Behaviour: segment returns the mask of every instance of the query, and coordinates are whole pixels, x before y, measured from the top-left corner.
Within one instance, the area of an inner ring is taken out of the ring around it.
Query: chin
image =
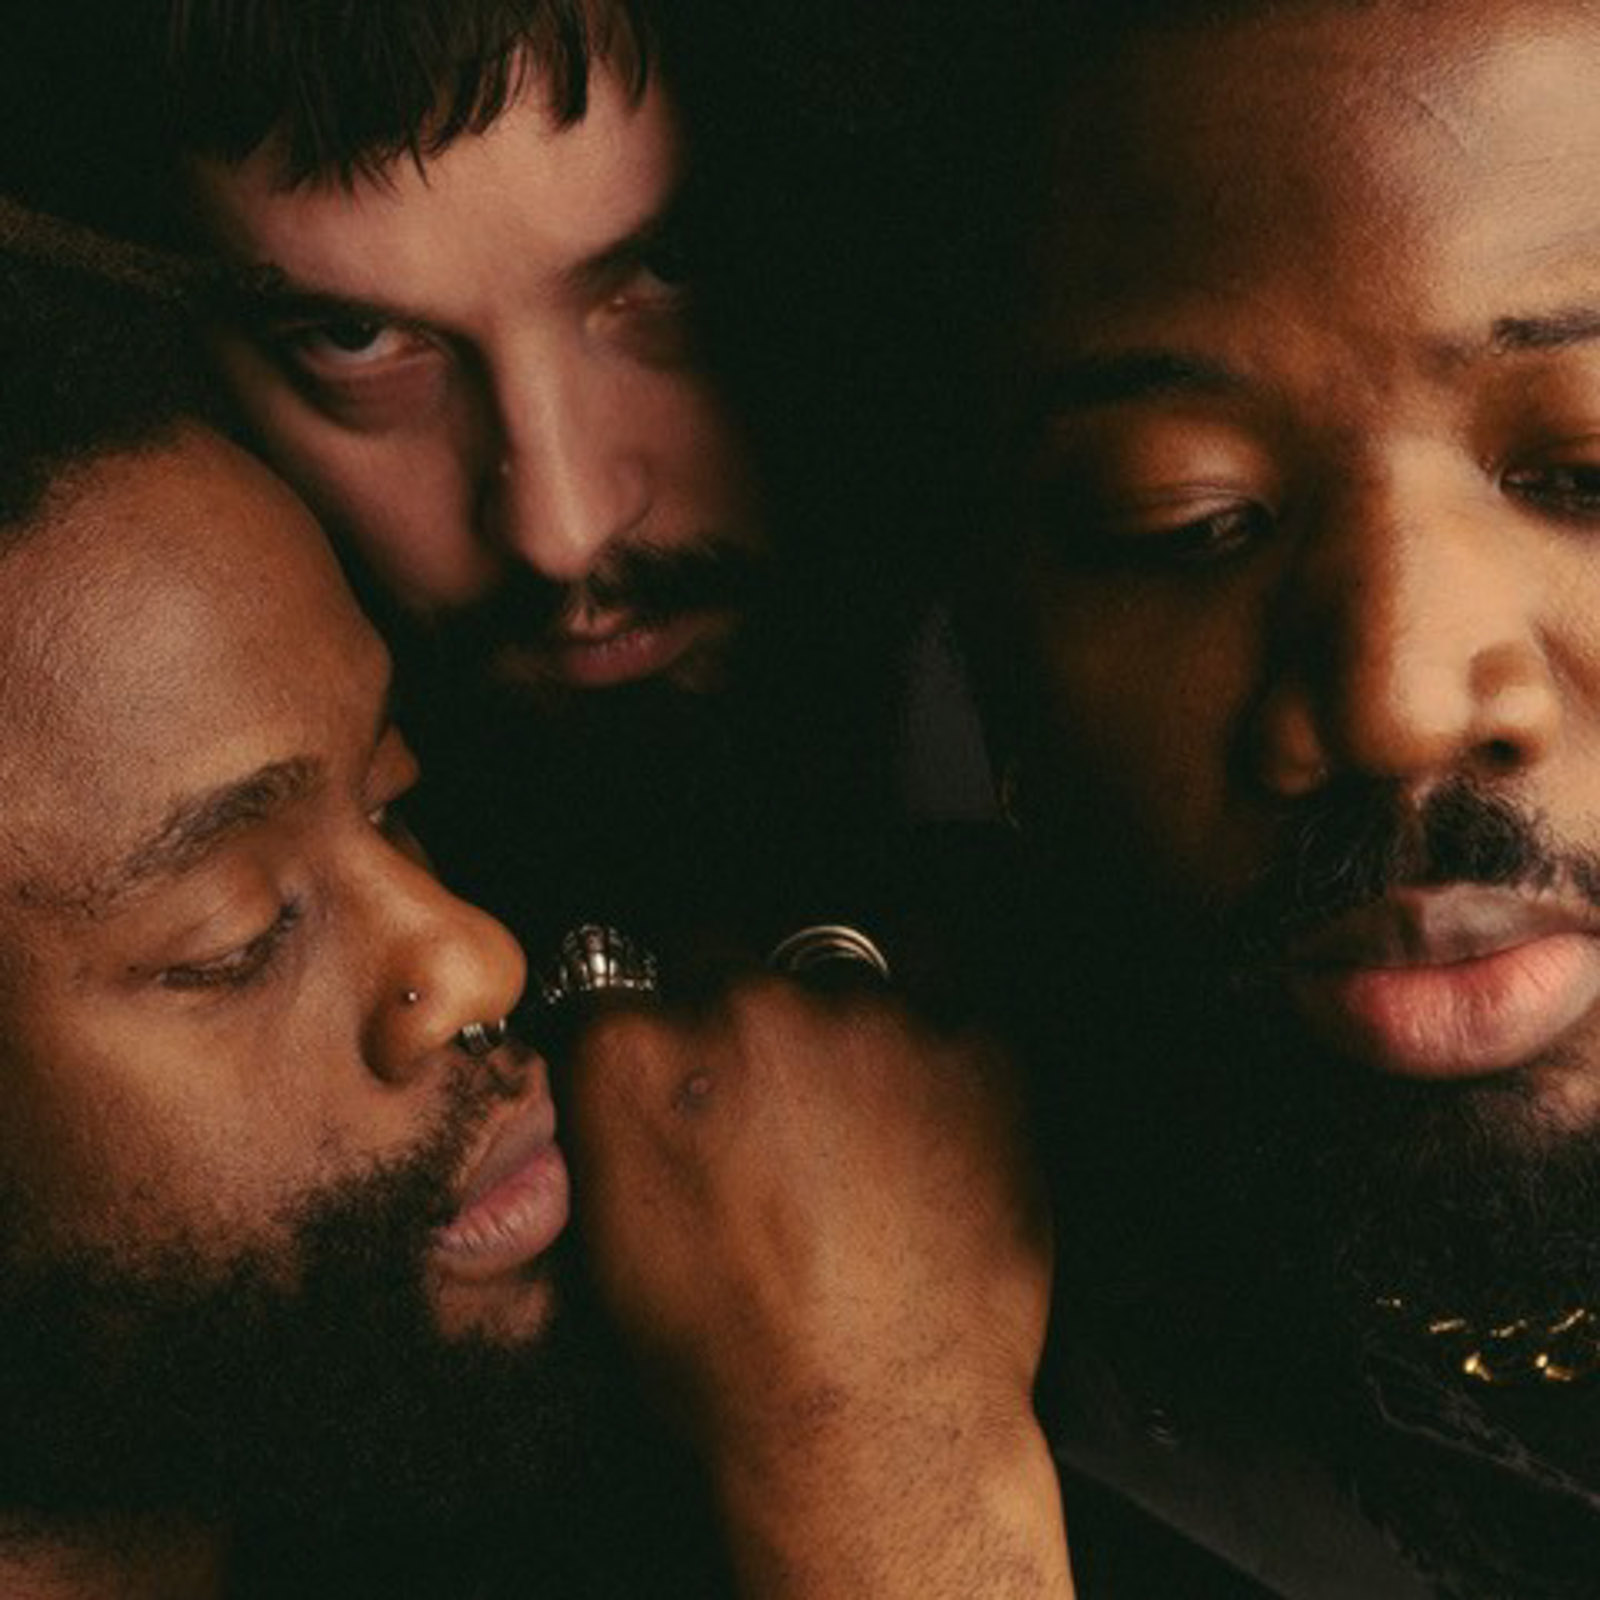
[[[1532,1152],[1600,1135],[1600,1052],[1570,1050],[1554,1052],[1509,1074],[1508,1092],[1501,1097],[1504,1103],[1501,1135],[1508,1146],[1525,1148]]]
[[[552,1274],[535,1262],[521,1272],[491,1281],[475,1283],[449,1279],[438,1280],[431,1289],[436,1324],[441,1337],[452,1343],[469,1341],[511,1350],[537,1345],[549,1334],[558,1314],[560,1292]]]

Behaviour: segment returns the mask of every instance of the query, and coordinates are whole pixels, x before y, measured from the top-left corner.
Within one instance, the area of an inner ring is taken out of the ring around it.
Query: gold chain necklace
[[[1488,1387],[1579,1384],[1600,1372],[1600,1315],[1586,1307],[1575,1307],[1552,1315],[1519,1317],[1487,1326],[1463,1317],[1423,1317],[1411,1311],[1401,1299],[1386,1296],[1377,1301],[1378,1308],[1400,1322],[1410,1334],[1423,1340],[1428,1349],[1454,1374]]]

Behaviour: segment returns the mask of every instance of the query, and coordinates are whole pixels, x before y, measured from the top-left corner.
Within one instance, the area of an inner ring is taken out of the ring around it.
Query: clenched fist
[[[750,1592],[768,1597],[1070,1595],[1053,1472],[1029,1402],[1048,1309],[1049,1237],[1041,1191],[1026,1157],[1019,1098],[1009,1064],[995,1046],[929,1033],[884,994],[820,995],[770,977],[745,984],[693,1022],[658,1013],[614,1014],[593,1024],[574,1050],[566,1140],[574,1158],[581,1219],[598,1282],[638,1353],[704,1452],[726,1510],[733,1550]]]

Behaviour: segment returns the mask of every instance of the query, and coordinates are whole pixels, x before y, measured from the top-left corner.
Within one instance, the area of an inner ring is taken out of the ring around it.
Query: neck
[[[12,1600],[216,1600],[223,1594],[223,1541],[216,1528],[176,1517],[109,1516],[72,1522],[16,1517],[0,1519],[0,1593]]]

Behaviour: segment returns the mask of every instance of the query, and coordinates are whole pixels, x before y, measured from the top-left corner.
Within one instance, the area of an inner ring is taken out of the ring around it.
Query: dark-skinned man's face
[[[1199,975],[1220,1037],[1288,1104],[1330,1091],[1360,1121],[1398,1115],[1402,1147],[1444,1179],[1466,1159],[1584,1168],[1600,1116],[1600,220],[1593,174],[1600,169],[1600,19],[1578,7],[1494,1],[1444,13],[1386,2],[1368,6],[1301,5],[1219,26],[1136,35],[1062,98],[1050,218],[1025,324],[1030,417],[1015,611],[1044,689],[1025,771],[1029,824],[1072,856],[1127,864],[1101,912],[1138,933],[1117,950],[1152,974]]]
[[[407,1489],[402,1440],[433,1453],[448,1491],[448,1438],[504,1468],[494,1416],[514,1416],[529,1459],[554,1449],[537,1412],[507,1403],[537,1379],[557,1297],[546,1257],[567,1220],[567,1188],[542,1061],[515,1043],[473,1058],[454,1043],[464,1025],[503,1017],[520,995],[524,961],[506,930],[437,883],[397,813],[416,766],[387,715],[389,662],[305,509],[255,461],[195,429],[166,444],[90,464],[0,556],[4,634],[0,928],[5,1112],[0,1133],[0,1328],[9,1437],[0,1455],[6,1506],[228,1497],[240,1472],[312,1477],[332,1460],[382,1462],[395,1490]]]

